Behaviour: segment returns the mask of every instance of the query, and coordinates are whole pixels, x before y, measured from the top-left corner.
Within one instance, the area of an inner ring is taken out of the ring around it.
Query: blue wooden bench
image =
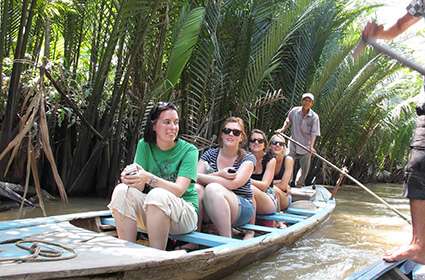
[[[242,240],[211,234],[204,233],[198,232],[195,231],[190,233],[178,235],[170,235],[170,239],[182,241],[206,246],[211,247],[213,247],[225,244],[235,244],[242,242]]]
[[[225,237],[212,234],[203,233],[199,232],[191,232],[191,233],[176,235],[170,235],[170,239],[182,241],[201,245],[211,247],[213,247],[225,244],[238,243],[242,242],[242,240]],[[115,226],[115,222],[114,218],[110,217],[101,217],[101,225],[106,225]],[[138,229],[140,232],[146,232],[142,229]]]
[[[309,217],[314,215],[318,212],[315,210],[310,210],[306,209],[296,208],[289,207],[285,212],[289,214],[293,214],[303,216]]]
[[[274,213],[276,214],[258,215],[256,216],[258,220],[278,221],[281,221],[290,224],[295,224],[299,222],[304,220],[307,217],[305,216],[297,215],[293,214],[283,213]]]

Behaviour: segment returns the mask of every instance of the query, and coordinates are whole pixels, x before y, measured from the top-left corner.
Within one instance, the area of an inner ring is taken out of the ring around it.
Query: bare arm
[[[214,173],[212,174],[208,174],[198,173],[198,183],[205,185],[212,183],[217,183],[222,185],[228,189],[233,190],[231,189],[236,189],[244,185],[249,179],[254,169],[254,165],[252,161],[247,161],[242,163],[240,167],[237,171],[235,177],[232,179],[227,179]]]
[[[287,130],[291,123],[290,122],[290,121],[288,116],[285,120],[283,125],[282,128],[281,128],[277,131],[283,133]]]
[[[198,177],[200,173],[205,174],[207,172],[207,168],[206,167],[207,163],[203,160],[199,160],[198,163],[197,167]]]
[[[191,179],[184,177],[178,176],[175,182],[171,182],[164,179],[151,174],[148,183],[151,187],[157,187],[165,189],[176,195],[178,197],[180,197],[185,193],[191,182]]]
[[[289,191],[289,182],[291,178],[293,170],[293,166],[294,162],[292,158],[293,157],[287,156],[285,159],[284,166],[285,164],[285,171],[283,175],[281,180],[276,184],[276,188],[277,187],[283,191]]]
[[[267,189],[271,184],[273,180],[274,172],[276,163],[276,159],[274,158],[273,158],[267,163],[265,172],[264,173],[261,181],[259,180],[252,180],[253,185],[259,189],[263,191],[266,191]]]
[[[407,13],[396,21],[397,22],[387,29],[384,29],[383,25],[378,25],[374,22],[368,22],[361,35],[366,38],[374,38],[378,39],[391,40],[401,34],[421,19],[421,17],[412,16],[411,14]]]
[[[313,135],[312,138],[310,147],[309,147],[311,151],[315,152],[314,146],[316,138],[316,135]]]

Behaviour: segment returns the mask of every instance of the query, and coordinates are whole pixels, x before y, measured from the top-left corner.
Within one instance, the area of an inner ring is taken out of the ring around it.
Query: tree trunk
[[[21,74],[24,66],[20,63],[14,63],[10,80],[5,116],[2,128],[0,142],[0,150],[4,149],[14,136],[17,125],[17,114],[20,98],[21,96],[19,87]],[[15,52],[14,59],[20,59],[25,57],[26,46],[31,29],[30,28],[35,7],[36,0],[32,0],[30,7],[28,8],[29,0],[23,0],[21,17],[17,45]],[[8,158],[6,158],[0,162],[0,177],[3,174]]]
[[[3,4],[2,11],[0,33],[3,36],[0,36],[0,86],[4,85],[3,84],[3,60],[4,56],[5,46],[4,47],[6,37],[5,34],[7,33],[8,27],[9,18],[8,14],[9,6],[9,0],[3,0]]]

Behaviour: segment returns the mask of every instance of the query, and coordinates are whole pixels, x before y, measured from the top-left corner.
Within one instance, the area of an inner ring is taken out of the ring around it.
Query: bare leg
[[[425,265],[425,200],[412,199],[410,202],[412,221],[412,226],[413,234],[411,243],[409,245],[400,247],[400,248],[393,252],[386,253],[384,256],[384,260],[389,262],[393,262],[401,260],[406,259],[412,260],[418,263]]]
[[[254,193],[252,201],[253,203],[254,213],[257,213],[257,203],[255,195],[255,190],[253,189],[255,189],[259,190],[258,189],[252,185],[253,193]],[[250,224],[255,224],[256,220],[256,215],[254,214],[249,221]]]
[[[198,205],[199,209],[198,218],[197,231],[201,231],[202,229],[202,224],[204,216],[203,197],[204,199],[204,187],[198,184],[195,184],[195,188],[198,194]]]
[[[276,193],[279,200],[280,208],[280,210],[284,210],[288,208],[289,204],[289,201],[287,193],[284,192],[280,189],[276,187],[274,187],[274,189]]]
[[[201,232],[202,230],[202,225],[204,217],[203,196],[204,198],[204,189],[203,185],[195,184],[195,188],[198,194],[198,209],[199,207],[198,217],[197,230],[195,231]],[[180,246],[178,246],[174,249],[187,250],[195,250],[199,248],[199,244],[188,243]]]
[[[143,203],[145,195],[133,188],[129,188],[126,184],[120,184],[116,186],[112,195],[111,202],[108,206],[111,210],[116,223],[116,227],[119,238],[125,240],[132,242],[136,242],[137,232],[137,224],[136,219],[133,219],[127,216],[122,214],[118,209],[124,209],[126,205],[131,208],[135,209],[136,213],[140,213],[140,218],[144,219],[144,215],[143,210],[141,206]]]
[[[171,221],[170,219],[161,209],[154,205],[148,205],[146,211],[146,225],[148,233],[150,247],[156,248],[162,250],[166,248]]]
[[[289,205],[289,201],[287,193],[282,191],[282,190],[277,187],[274,187],[275,192],[278,199],[279,199],[279,203],[280,209],[278,210],[283,210],[287,209]],[[276,223],[276,227],[281,228],[286,228],[287,226],[283,221],[279,221]]]
[[[254,194],[252,199],[254,211],[254,213],[249,221],[250,224],[255,224],[256,222],[257,203],[256,200],[255,196]],[[252,238],[255,236],[255,232],[251,230],[247,230],[246,232],[245,230],[245,234],[243,238],[245,240],[247,240]],[[256,190],[260,191],[259,189],[252,185],[252,188],[255,195],[255,189]]]
[[[276,211],[276,207],[272,199],[264,192],[257,188],[253,186],[254,197],[256,201],[256,213],[263,214],[268,214],[275,213]]]
[[[137,225],[136,221],[132,220],[132,219],[121,214],[117,211],[113,209],[112,213],[115,220],[117,232],[118,234],[118,238],[121,239],[132,242],[136,242],[137,230]]]
[[[213,183],[206,186],[205,190],[204,201],[205,210],[207,214],[216,227],[220,235],[224,236],[231,237],[231,226],[233,222],[235,222],[238,217],[239,211],[239,204],[237,196],[233,192],[218,184]]]

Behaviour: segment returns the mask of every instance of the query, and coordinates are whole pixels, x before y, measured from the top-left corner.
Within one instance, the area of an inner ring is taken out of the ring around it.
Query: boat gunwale
[[[280,231],[275,231],[241,242],[226,244],[181,254],[177,257],[166,258],[159,261],[141,261],[137,263],[103,266],[97,266],[92,270],[85,268],[81,268],[69,269],[65,271],[40,271],[31,274],[32,279],[45,279],[46,275],[54,272],[56,277],[60,278],[67,277],[89,277],[98,274],[103,274],[125,272],[135,271],[143,269],[148,269],[171,266],[180,264],[191,263],[195,260],[210,263],[213,261],[218,262],[221,260],[239,256],[240,257],[246,254],[254,254],[259,251],[257,247],[262,247],[262,250],[272,249],[274,245],[277,249],[275,251],[284,246],[294,242],[307,232],[313,229],[318,224],[324,221],[332,212],[335,208],[336,204],[334,199],[329,199],[314,215],[307,218]],[[43,220],[47,219],[49,223],[54,223],[69,222],[78,219],[112,216],[109,210],[68,214],[42,218],[38,218],[32,223],[28,223],[28,219],[17,221],[25,221],[20,228],[30,226],[47,224]],[[174,256],[178,251],[162,251],[165,255],[169,254]],[[22,274],[8,274],[9,280],[12,277],[22,277]],[[288,238],[295,241],[288,243]],[[0,222],[1,225],[8,222]],[[0,232],[4,230],[0,228]]]

